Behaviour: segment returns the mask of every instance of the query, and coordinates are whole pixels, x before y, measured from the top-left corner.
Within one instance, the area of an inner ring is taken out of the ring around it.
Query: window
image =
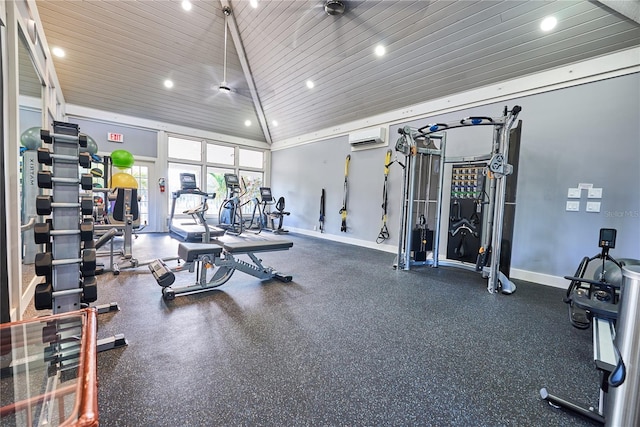
[[[261,169],[263,168],[263,162],[264,157],[263,152],[259,151],[245,149],[239,148],[239,167],[245,167]]]
[[[136,180],[138,184],[138,190],[137,192],[139,200],[138,204],[140,224],[149,224],[149,190],[148,167],[134,164],[131,169],[130,173]]]
[[[246,203],[257,197],[260,201],[260,193],[259,189],[263,184],[263,172],[245,171],[240,171],[240,179],[243,186],[243,192],[244,194],[242,198],[243,205],[242,212],[243,214],[251,214],[253,207],[253,203]]]
[[[177,163],[168,163],[168,187],[167,189],[170,196],[169,213],[171,213],[171,206],[173,202],[172,197],[173,193],[181,189],[180,176],[181,173],[191,173],[195,174],[198,187],[201,185],[201,167],[197,165]],[[195,195],[181,195],[176,201],[174,215],[181,215],[185,210],[192,209],[198,206],[202,203],[202,197]]]
[[[167,191],[169,195],[169,215],[172,203],[171,194],[180,189],[180,173],[192,173],[196,175],[197,186],[203,191],[216,194],[215,199],[207,201],[209,208],[207,214],[207,218],[217,218],[221,205],[228,195],[224,179],[224,173],[233,173],[238,175],[241,180],[241,190],[246,193],[242,196],[242,202],[250,202],[252,198],[259,197],[259,187],[263,185],[264,179],[265,150],[242,148],[212,141],[200,141],[176,137],[168,137],[168,164]],[[174,215],[179,216],[186,210],[191,209],[202,203],[202,197],[185,195],[176,200]],[[242,212],[250,214],[253,208],[253,203],[246,203]]]
[[[202,142],[193,140],[170,137],[168,139],[168,158],[186,160],[199,162],[202,158]]]
[[[229,173],[235,173],[235,169],[230,169],[214,167],[207,167],[207,184],[206,188],[208,193],[215,193],[216,195],[215,199],[208,202],[210,211],[209,215],[217,215],[221,205],[227,195],[227,191],[224,179],[224,174]]]
[[[213,163],[233,166],[235,163],[235,151],[234,147],[224,146],[207,143],[206,153],[207,163]]]

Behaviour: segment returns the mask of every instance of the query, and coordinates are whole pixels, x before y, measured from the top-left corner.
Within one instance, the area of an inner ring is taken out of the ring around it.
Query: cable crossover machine
[[[507,180],[517,169],[521,121],[514,128],[521,106],[514,106],[510,111],[506,106],[501,117],[474,116],[448,123],[437,123],[418,128],[406,126],[398,130],[400,136],[394,149],[405,156],[403,167],[403,191],[399,239],[395,268],[409,271],[413,265],[447,265],[481,272],[483,277],[488,278],[488,291],[492,293],[501,292],[507,294],[515,292],[516,286],[508,277],[510,267],[511,241],[515,203],[516,175]],[[446,157],[446,141],[447,131],[458,127],[493,126],[493,140],[491,152],[486,155],[467,157]],[[445,177],[445,168],[451,164],[451,186],[448,225],[446,235],[441,228],[447,226],[443,208]],[[447,252],[445,257],[440,256],[441,236],[447,235]],[[508,226],[505,227],[505,205],[507,209]]]

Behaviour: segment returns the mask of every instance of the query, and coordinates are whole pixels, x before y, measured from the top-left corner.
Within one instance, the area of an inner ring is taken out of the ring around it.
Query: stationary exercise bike
[[[262,201],[262,216],[264,223],[262,227],[276,234],[288,233],[288,230],[283,228],[283,224],[284,216],[290,215],[290,212],[285,210],[285,198],[280,196],[276,202],[269,187],[260,187],[260,193]],[[270,210],[272,205],[275,210]]]

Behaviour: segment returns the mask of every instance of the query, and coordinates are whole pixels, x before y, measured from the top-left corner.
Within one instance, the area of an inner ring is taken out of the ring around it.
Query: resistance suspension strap
[[[325,190],[324,187],[321,191],[320,206],[319,226],[319,230],[322,234],[324,231],[325,209]]]
[[[341,225],[341,232],[346,232],[347,230],[346,219],[347,221],[347,205],[348,183],[348,174],[350,159],[350,155],[346,155],[345,166],[344,182],[343,205],[339,212],[341,215],[342,220]]]
[[[379,234],[375,242],[379,244],[390,238],[389,233],[387,226],[387,213],[388,191],[388,179],[389,169],[391,161],[392,150],[388,149],[386,153],[384,167],[384,175],[383,194],[382,211],[383,209],[382,220],[382,226]]]

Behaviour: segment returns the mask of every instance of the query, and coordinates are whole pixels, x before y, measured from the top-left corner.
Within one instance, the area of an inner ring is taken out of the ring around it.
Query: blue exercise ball
[[[23,132],[20,139],[21,145],[25,147],[28,150],[36,150],[41,147],[42,141],[40,136],[40,132],[41,128],[39,127],[33,127],[28,129]]]
[[[93,138],[88,135],[86,135],[87,139],[87,147],[82,147],[80,148],[80,152],[87,152],[93,155],[97,154],[98,150],[98,146],[96,142]]]

